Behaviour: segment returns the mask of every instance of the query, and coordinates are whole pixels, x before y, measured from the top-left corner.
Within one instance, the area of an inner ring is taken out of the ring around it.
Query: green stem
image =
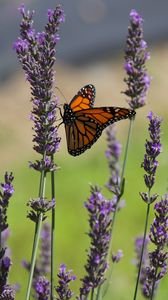
[[[125,151],[123,164],[121,174],[121,184],[122,186],[122,182],[124,177],[126,165],[127,160],[128,156],[128,152],[130,141],[131,134],[132,130],[132,127],[134,119],[131,119],[129,123],[129,126],[127,139]]]
[[[126,165],[127,160],[128,156],[128,152],[130,141],[131,134],[132,130],[133,119],[131,119],[129,123],[129,127],[128,132],[127,140],[125,149],[124,158],[123,164],[121,172],[121,176],[120,191],[121,191],[123,184],[124,177]],[[111,237],[109,251],[109,255],[111,255],[112,249],[112,240],[114,228],[114,226],[116,218],[116,214],[118,207],[118,205],[121,195],[119,195],[117,201],[116,208],[114,212],[113,217],[111,229]]]
[[[96,300],[101,300],[102,299],[101,290],[101,286],[103,285],[100,285],[97,290]]]
[[[40,213],[38,216],[38,220],[35,226],[34,240],[33,245],[31,261],[31,265],[30,269],[28,285],[26,295],[26,300],[28,300],[30,299],[30,295],[32,283],[34,271],[36,259],[38,247],[40,236],[41,229],[43,217],[43,213]],[[44,197],[45,193],[46,176],[46,172],[43,170],[42,170],[40,178],[39,193],[39,198],[40,198]],[[44,153],[43,159],[45,159],[45,155]]]
[[[155,281],[156,278],[158,267],[156,267],[154,278],[152,286],[152,292],[151,290],[150,300],[153,300],[154,296],[154,292],[156,280]]]
[[[54,248],[55,226],[55,208],[52,208],[52,213],[51,230],[51,260],[50,277],[51,286],[50,291],[50,300],[53,300],[54,298],[53,294],[54,286],[53,287],[54,283]],[[55,173],[53,170],[51,173],[51,193],[52,199],[55,199]],[[53,157],[52,155],[52,159],[53,161]]]
[[[29,300],[30,296],[31,289],[33,277],[35,264],[36,260],[36,258],[38,246],[40,236],[41,228],[42,223],[43,215],[44,214],[40,213],[37,224],[36,223],[36,228],[35,233],[33,247],[31,263],[31,267],[29,277],[28,288],[27,286],[26,300]]]
[[[91,296],[90,300],[94,300],[94,288],[92,288],[91,292]]]
[[[147,230],[149,216],[150,208],[150,203],[148,203],[147,206],[146,214],[146,218],[144,232],[142,247],[141,252],[139,267],[138,272],[136,283],[134,295],[134,298],[132,299],[136,300],[138,287],[139,283],[139,281],[141,270],[143,258],[144,250],[145,243]],[[150,196],[149,194],[151,193],[148,193],[148,197],[150,200]]]

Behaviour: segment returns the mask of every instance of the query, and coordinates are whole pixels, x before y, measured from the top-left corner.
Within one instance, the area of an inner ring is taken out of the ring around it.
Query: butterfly
[[[95,95],[95,88],[92,84],[88,84],[80,89],[79,91],[73,98],[69,104],[65,103],[63,107],[64,108],[64,112],[62,116],[66,134],[67,146],[69,154],[73,156],[76,156],[81,154],[91,147],[97,140],[101,135],[103,130],[108,126],[113,123],[123,119],[130,118],[136,114],[134,110],[118,107],[94,107]]]

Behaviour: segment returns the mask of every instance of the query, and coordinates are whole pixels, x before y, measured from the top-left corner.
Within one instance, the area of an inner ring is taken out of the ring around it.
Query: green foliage
[[[108,179],[108,172],[107,163],[104,153],[106,145],[103,141],[104,135],[100,141],[89,151],[79,157],[70,157],[64,148],[56,157],[56,161],[60,168],[56,174],[56,219],[55,278],[60,263],[65,263],[69,269],[73,269],[73,273],[77,275],[78,281],[71,284],[76,293],[80,285],[80,279],[84,273],[84,266],[86,257],[86,253],[89,243],[86,233],[88,229],[87,219],[87,215],[83,204],[89,195],[90,188],[89,183],[97,184],[103,187],[103,191],[107,197],[111,196],[104,186]],[[142,135],[137,139],[136,126],[135,126],[131,142],[126,173],[126,184],[124,198],[126,201],[126,206],[118,215],[114,233],[114,250],[123,249],[124,256],[120,263],[116,265],[113,270],[112,281],[106,299],[128,300],[132,298],[135,284],[136,272],[135,266],[131,263],[134,257],[134,238],[143,232],[145,213],[145,205],[139,196],[139,191],[144,191],[145,187],[143,181],[143,170],[139,167],[143,159],[145,135],[147,131],[144,125],[141,131]],[[39,179],[39,174],[35,172],[27,167],[27,162],[22,162],[20,166],[13,166],[13,170],[15,177],[15,194],[10,203],[9,216],[9,222],[11,233],[9,243],[12,253],[12,259],[13,263],[10,276],[10,283],[20,283],[21,289],[16,298],[20,300],[24,298],[28,276],[27,272],[22,268],[21,263],[23,258],[30,260],[31,254],[34,226],[26,217],[27,208],[26,204],[31,197],[37,197],[38,193]],[[165,194],[167,182],[165,159],[161,154],[160,165],[156,179],[156,191],[161,194]],[[166,299],[166,277],[161,284],[158,294],[158,299]],[[120,136],[123,143],[124,143],[124,137]],[[49,199],[50,197],[49,192],[47,192]]]

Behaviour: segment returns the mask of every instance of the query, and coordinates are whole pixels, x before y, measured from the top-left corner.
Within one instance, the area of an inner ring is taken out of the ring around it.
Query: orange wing
[[[74,96],[69,105],[73,112],[78,111],[85,109],[87,109],[93,107],[95,98],[95,87],[92,85],[90,84],[85,86],[77,93],[78,94]]]
[[[102,107],[100,108],[92,108],[80,110],[75,112],[75,120],[69,125],[65,123],[65,128],[67,141],[68,151],[71,155],[75,156],[79,155],[85,151],[93,145],[101,135],[104,128],[105,128],[109,125],[122,119],[130,118],[135,115],[135,111],[124,108],[114,107]]]

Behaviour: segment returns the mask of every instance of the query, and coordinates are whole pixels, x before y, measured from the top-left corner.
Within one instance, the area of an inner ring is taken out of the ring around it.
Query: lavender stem
[[[43,217],[43,213],[40,213],[38,217],[38,220],[36,224],[34,238],[32,253],[31,262],[31,266],[29,275],[28,288],[27,286],[26,300],[29,300],[30,296],[31,289],[33,277],[35,265],[36,260],[37,252],[40,236],[41,229]],[[46,173],[43,169],[41,172],[40,182],[39,193],[39,198],[44,197],[45,192],[46,178]],[[45,159],[45,155],[44,153],[43,159]]]
[[[155,280],[157,273],[158,268],[156,268],[154,276],[153,284],[152,285],[152,289],[151,293],[150,300],[153,300],[154,293],[156,280]]]
[[[32,283],[33,276],[37,253],[39,240],[40,236],[41,228],[42,223],[43,215],[41,212],[39,216],[38,223],[36,224],[36,228],[35,232],[33,248],[32,252],[31,267],[29,277],[28,288],[27,286],[26,300],[29,300],[30,299],[30,295]]]
[[[127,160],[128,156],[128,152],[130,141],[131,134],[132,130],[132,127],[134,119],[130,119],[128,133],[126,145],[124,156],[123,167],[122,165],[121,176],[121,184],[120,189],[122,186],[124,177],[126,165]]]
[[[52,208],[52,213],[51,230],[51,260],[50,277],[50,300],[53,300],[54,298],[53,293],[54,285],[53,287],[54,281],[54,264],[55,266],[54,257],[54,240],[55,234],[55,207]],[[55,172],[53,171],[51,171],[51,189],[52,199],[55,199]],[[54,156],[52,154],[52,161],[54,160]]]
[[[145,243],[147,230],[149,215],[150,209],[150,204],[152,203],[148,203],[147,206],[146,214],[146,218],[144,232],[142,247],[141,252],[140,261],[139,265],[137,278],[136,283],[135,291],[134,294],[134,298],[132,299],[136,300],[137,293],[139,282],[140,275],[141,271],[142,262],[143,258],[144,250]],[[148,192],[148,199],[150,199],[150,189]]]
[[[97,290],[96,300],[101,300],[102,299],[101,290],[101,286],[99,286]]]
[[[94,300],[94,288],[92,288],[91,293],[91,299],[89,300]]]

